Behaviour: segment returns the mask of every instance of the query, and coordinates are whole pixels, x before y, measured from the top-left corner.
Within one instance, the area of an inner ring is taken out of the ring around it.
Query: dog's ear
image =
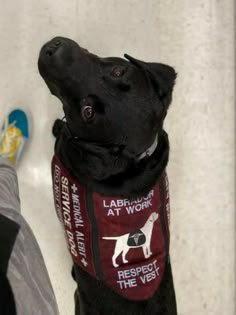
[[[158,63],[150,63],[139,60],[132,57],[126,54],[124,56],[132,63],[138,67],[144,70],[148,75],[159,97],[163,102],[170,103],[171,97],[171,96],[177,75],[174,69],[171,67],[167,65]]]

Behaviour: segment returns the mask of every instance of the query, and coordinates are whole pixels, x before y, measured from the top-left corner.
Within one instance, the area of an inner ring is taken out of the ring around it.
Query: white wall
[[[20,107],[27,110],[31,118],[31,143],[18,171],[22,203],[22,211],[32,227],[42,249],[62,314],[67,315],[73,314],[73,291],[75,286],[69,275],[71,263],[66,250],[62,233],[54,211],[51,188],[50,163],[54,141],[51,135],[51,127],[54,119],[63,116],[60,103],[52,97],[38,74],[37,59],[40,48],[44,42],[56,35],[67,36],[79,41],[81,45],[102,56],[121,56],[126,52],[140,59],[162,62],[174,66],[179,74],[174,94],[173,103],[166,122],[171,144],[170,162],[168,167],[170,183],[172,220],[171,227],[172,236],[171,241],[172,260],[179,314],[184,315],[233,315],[235,310],[235,246],[234,165],[235,156],[234,137],[234,104],[235,100],[234,85],[234,15],[233,0],[224,1],[214,0],[167,0],[163,1],[147,0],[69,0],[65,1],[33,0],[0,1],[0,120],[11,108]]]

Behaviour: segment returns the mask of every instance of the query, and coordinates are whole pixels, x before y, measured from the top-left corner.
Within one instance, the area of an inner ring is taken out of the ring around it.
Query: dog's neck
[[[140,161],[143,159],[150,157],[155,151],[158,145],[158,134],[157,134],[153,142],[150,147],[149,147],[142,153],[135,157],[136,161]],[[65,131],[68,138],[68,139],[76,141],[80,141],[79,137],[78,136],[74,136],[69,126],[64,117],[63,119],[65,123],[64,128]],[[100,146],[102,146],[101,144]]]
[[[125,198],[132,198],[141,196],[149,192],[158,180],[165,168],[168,162],[169,150],[169,144],[168,137],[164,130],[161,130],[158,134],[158,145],[157,143],[157,138],[149,149],[152,154],[147,158],[143,158],[137,162],[128,162],[124,159],[122,160],[126,163],[119,173],[114,174],[113,170],[112,157],[108,153],[105,165],[102,159],[100,161],[98,154],[100,153],[96,150],[96,155],[92,154],[88,151],[84,151],[74,143],[68,140],[67,132],[64,129],[58,138],[55,147],[55,152],[73,177],[78,179],[80,183],[88,187],[92,190],[107,196],[121,196]],[[108,177],[99,179],[93,176],[95,165],[101,161],[99,168],[102,176],[104,172]],[[119,166],[122,161],[119,161],[118,167]]]

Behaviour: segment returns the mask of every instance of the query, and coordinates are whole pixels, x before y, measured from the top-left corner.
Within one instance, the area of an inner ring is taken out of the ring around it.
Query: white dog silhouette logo
[[[128,252],[130,248],[137,248],[142,247],[145,259],[148,259],[152,254],[150,246],[151,242],[151,238],[154,224],[156,220],[157,220],[159,216],[158,213],[154,212],[152,213],[151,213],[143,227],[136,231],[119,236],[113,237],[103,237],[103,239],[108,240],[116,240],[116,243],[113,256],[112,258],[112,262],[114,267],[119,267],[119,266],[116,262],[117,257],[122,253],[123,264],[124,263],[128,263],[128,262],[125,257]]]

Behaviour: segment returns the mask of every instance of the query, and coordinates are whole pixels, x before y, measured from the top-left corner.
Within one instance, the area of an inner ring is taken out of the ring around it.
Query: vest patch
[[[138,230],[134,232],[129,234],[128,237],[127,245],[133,247],[137,247],[143,245],[146,241],[146,237],[144,233],[143,234],[142,230]]]
[[[104,282],[117,293],[130,300],[142,300],[150,298],[158,288],[163,276],[169,252],[169,201],[168,180],[165,172],[160,180],[146,196],[132,200],[115,197],[107,197],[87,190],[76,180],[72,178],[57,156],[54,156],[52,162],[52,172],[54,199],[56,211],[65,233],[68,249],[75,263],[92,276]]]

